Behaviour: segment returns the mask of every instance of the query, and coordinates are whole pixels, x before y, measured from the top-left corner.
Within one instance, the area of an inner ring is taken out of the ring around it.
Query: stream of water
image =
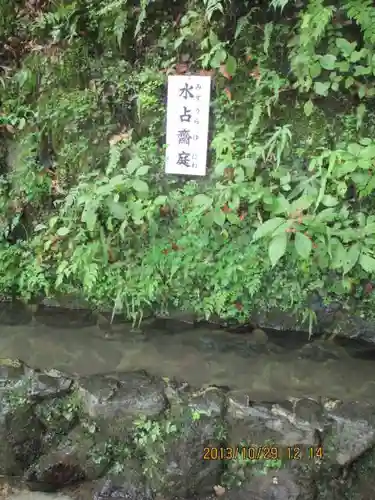
[[[197,327],[173,321],[155,320],[146,322],[142,332],[135,333],[129,324],[124,323],[114,326],[111,338],[96,325],[96,321],[88,312],[59,309],[40,309],[33,321],[28,310],[4,303],[0,309],[0,357],[20,359],[32,367],[42,369],[58,369],[70,375],[90,375],[99,373],[131,371],[143,369],[152,374],[186,381],[193,386],[215,385],[225,387],[252,395],[256,401],[276,401],[291,397],[335,398],[345,401],[364,401],[371,402],[375,401],[374,350],[359,343],[337,339],[333,342],[318,340],[309,341],[305,335],[291,332],[256,331],[237,334],[205,325]],[[0,490],[0,498],[11,500],[47,500],[51,498],[67,500],[60,495],[47,496],[23,491],[5,491]]]

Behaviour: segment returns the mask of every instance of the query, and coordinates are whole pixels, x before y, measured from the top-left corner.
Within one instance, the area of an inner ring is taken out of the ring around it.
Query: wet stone
[[[375,406],[363,403],[354,402],[352,403],[342,403],[332,404],[326,403],[327,410],[327,414],[330,420],[330,425],[325,431],[323,440],[324,444],[324,453],[327,464],[337,464],[341,466],[349,465],[364,453],[375,445]]]
[[[44,432],[44,428],[41,423],[34,414],[30,406],[21,406],[14,408],[0,401],[0,474],[11,475],[22,475],[23,471],[29,466],[40,456],[42,448],[42,443]]]
[[[133,463],[134,461],[127,460],[123,465],[123,471],[120,475],[114,476],[110,474],[106,480],[100,484],[94,493],[93,498],[95,500],[109,500],[113,499],[124,500],[154,500],[155,496],[151,489],[146,484],[138,465]]]
[[[306,478],[301,471],[293,467],[286,467],[285,469],[279,470],[263,470],[262,473],[254,473],[248,476],[242,483],[240,487],[229,489],[223,498],[226,500],[248,500],[252,499],[261,500],[313,500],[316,494],[314,484],[311,478]]]
[[[49,372],[44,372],[31,368],[19,360],[3,359],[0,360],[0,391],[4,388],[9,395],[16,392],[19,396],[23,395],[23,397],[29,400],[38,400],[54,396],[59,396],[68,393],[73,384],[72,380],[60,372],[53,370]]]
[[[166,408],[167,402],[162,383],[142,372],[102,375],[81,378],[78,383],[79,391],[83,406],[83,412],[93,418],[134,417],[141,415],[149,417],[155,417],[161,414]]]
[[[204,450],[219,449],[222,443],[219,436],[222,423],[221,419],[213,417],[209,418],[203,415],[197,419],[191,411],[183,413],[182,420],[178,424],[178,431],[166,437],[165,441],[162,445],[155,443],[154,449],[150,444],[144,464],[146,474],[150,476],[150,484],[153,489],[170,498],[171,492],[176,497],[186,498],[192,495],[212,493],[214,487],[220,479],[223,465],[221,460],[211,460],[209,450],[206,454]]]
[[[188,407],[200,414],[219,417],[223,415],[225,410],[225,398],[224,394],[220,389],[213,387],[209,387],[197,392],[192,395],[188,403]]]
[[[295,412],[296,425],[300,427],[307,428],[313,428],[321,432],[324,430],[326,423],[326,416],[324,408],[320,403],[312,399],[307,398],[303,398],[295,402],[294,412]]]
[[[110,459],[106,453],[106,442],[100,440],[100,436],[96,434],[90,434],[84,426],[79,426],[69,433],[65,439],[54,449],[40,457],[25,473],[25,479],[31,489],[42,491],[56,491],[66,486],[80,481],[97,479],[101,477],[109,467]]]

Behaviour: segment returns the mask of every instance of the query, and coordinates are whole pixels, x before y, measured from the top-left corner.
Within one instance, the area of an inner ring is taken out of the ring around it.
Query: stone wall
[[[36,491],[58,491],[83,482],[91,484],[90,495],[99,500],[115,496],[129,500],[187,498],[209,499],[219,495],[228,500],[275,499],[303,500],[345,498],[350,483],[353,491],[371,487],[373,446],[375,441],[375,406],[362,403],[345,403],[335,400],[294,399],[279,401],[254,400],[251,394],[218,387],[192,388],[183,382],[157,378],[144,372],[114,373],[74,379],[57,371],[44,372],[30,368],[18,360],[2,359],[0,366],[0,400],[1,408],[0,475],[22,476],[29,489]],[[355,471],[363,468],[368,472],[353,482]]]

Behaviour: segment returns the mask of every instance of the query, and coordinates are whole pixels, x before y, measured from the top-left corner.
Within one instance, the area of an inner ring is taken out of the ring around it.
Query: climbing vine
[[[236,3],[211,0],[166,3],[143,1],[133,4],[121,0],[25,1],[0,0],[0,71],[1,99],[0,266],[0,294],[24,298],[69,293],[82,295],[93,304],[123,312],[139,322],[146,310],[190,309],[203,317],[216,316],[246,320],[253,310],[266,307],[293,308],[309,315],[308,297],[316,291],[324,301],[357,299],[362,307],[371,311],[373,274],[375,270],[375,243],[374,188],[375,142],[374,138],[375,8],[372,2],[363,0],[294,2],[281,0]],[[164,151],[166,83],[169,74],[212,74],[213,83],[208,177],[200,181],[164,176]]]

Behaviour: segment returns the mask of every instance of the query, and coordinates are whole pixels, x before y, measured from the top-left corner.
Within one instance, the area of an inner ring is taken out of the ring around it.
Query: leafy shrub
[[[0,197],[2,209],[0,258],[4,272],[0,281],[0,294],[20,296],[27,300],[36,295],[77,292],[93,303],[123,311],[138,321],[146,309],[190,308],[203,317],[217,316],[246,320],[253,309],[271,307],[292,308],[308,314],[308,295],[317,290],[325,300],[347,300],[364,280],[370,281],[375,270],[373,197],[375,149],[374,132],[375,9],[370,1],[346,0],[340,4],[311,0],[302,8],[286,0],[238,5],[220,0],[193,1],[188,4],[141,1],[139,8],[121,1],[39,2],[12,3],[2,0],[0,7],[10,21],[2,24],[3,60],[8,62],[2,71],[2,187]],[[164,124],[167,74],[191,71],[213,74],[209,175],[200,181],[164,176]],[[23,238],[17,237],[20,226],[24,227]]]

